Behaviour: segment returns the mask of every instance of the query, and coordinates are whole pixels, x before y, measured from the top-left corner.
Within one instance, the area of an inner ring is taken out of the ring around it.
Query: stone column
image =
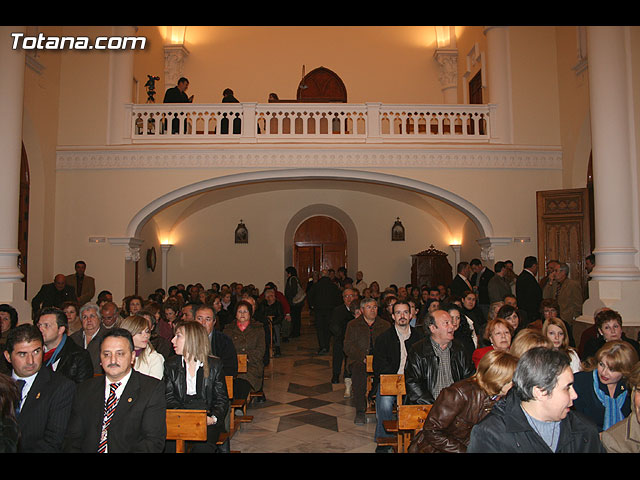
[[[437,49],[434,54],[434,57],[440,67],[439,72],[439,80],[440,82],[445,104],[457,104],[458,70],[458,49]]]
[[[0,303],[10,303],[18,312],[20,324],[31,320],[31,305],[24,300],[25,285],[22,281],[23,276],[18,267],[17,259],[20,253],[18,249],[18,222],[22,141],[23,109],[25,64],[25,52],[21,49],[12,50],[13,40],[11,33],[25,32],[24,27],[0,26],[0,79],[0,103],[2,110],[0,117],[0,143],[2,147],[0,154],[0,163],[2,171],[0,178],[0,226],[0,298]]]
[[[640,326],[640,270],[636,263],[638,221],[638,199],[635,191],[637,179],[637,168],[634,147],[638,140],[634,127],[632,108],[635,102],[630,89],[630,47],[627,36],[629,32],[627,27],[614,26],[606,27],[588,27],[588,67],[589,75],[594,187],[595,247],[596,263],[589,286],[589,300],[584,304],[582,321],[592,321],[593,312],[604,305],[620,312],[625,326]]]
[[[165,291],[168,291],[168,251],[172,248],[173,244],[160,244],[161,251],[162,267],[162,287]]]
[[[109,145],[114,145],[131,143],[131,118],[127,116],[126,105],[133,102],[132,95],[134,73],[134,51],[130,49],[109,51],[109,73],[110,77],[109,88],[109,115],[107,141]],[[112,29],[112,36],[134,36],[136,29],[131,26],[117,26]]]
[[[498,105],[491,121],[491,139],[492,143],[513,144],[512,124],[513,120],[511,96],[511,88],[509,34],[508,26],[488,26],[483,30],[487,40],[487,82],[489,97],[489,103]]]

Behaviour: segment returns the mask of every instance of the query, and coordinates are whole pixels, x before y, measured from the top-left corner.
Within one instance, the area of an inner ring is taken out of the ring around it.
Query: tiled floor
[[[374,453],[376,445],[374,440],[375,416],[369,416],[367,425],[359,426],[354,424],[355,409],[352,405],[352,399],[344,399],[344,383],[331,384],[331,355],[319,356],[315,330],[307,315],[303,315],[301,336],[282,344],[282,357],[272,359],[265,371],[264,391],[267,401],[261,404],[252,403],[246,413],[254,417],[253,422],[243,424],[231,440],[231,449],[245,453]]]

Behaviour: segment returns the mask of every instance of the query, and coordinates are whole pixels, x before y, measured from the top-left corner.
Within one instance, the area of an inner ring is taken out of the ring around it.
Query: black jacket
[[[353,314],[347,307],[344,303],[335,307],[332,311],[331,316],[329,322],[329,329],[332,335],[339,337],[344,337],[346,332],[346,328],[348,323],[355,318]]]
[[[93,364],[89,352],[76,344],[71,338],[67,336],[64,344],[57,356],[52,359],[54,364],[57,360],[56,372],[60,373],[72,380],[77,384],[81,383],[86,380],[92,378],[94,374]]]
[[[341,296],[339,288],[336,284],[331,281],[329,277],[321,277],[316,284],[314,284],[308,294],[309,303],[314,309],[325,310],[331,310],[343,302]]]
[[[527,312],[528,322],[530,323],[540,318],[540,304],[542,301],[542,290],[537,280],[531,272],[523,270],[518,277],[516,281],[516,295],[519,309]]]
[[[495,274],[494,272],[487,267],[485,267],[481,274],[478,286],[479,305],[489,305],[490,303],[489,297],[488,284],[491,279]],[[476,285],[477,275],[479,274],[474,273],[470,279],[470,283],[474,286]]]
[[[223,422],[229,408],[229,400],[223,370],[223,364],[219,357],[208,357],[209,365],[209,375],[205,378],[203,374],[203,368],[199,368],[197,374],[196,398],[202,404],[197,407],[206,409],[209,416],[214,415],[219,422]],[[187,408],[187,400],[186,365],[183,365],[183,359],[182,355],[177,355],[164,363],[164,375],[166,402],[167,409],[178,409]]]
[[[72,286],[66,285],[62,291],[56,290],[54,283],[44,284],[33,299],[31,303],[34,316],[42,308],[49,307],[54,306],[52,307],[62,308],[62,304],[67,301],[77,301],[75,290]]]
[[[481,421],[472,429],[467,453],[553,453],[547,445],[529,424],[520,404],[520,400],[512,389],[507,396],[496,403],[490,414]],[[578,412],[571,410],[560,424],[560,435],[556,453],[606,453],[600,441],[597,427]]]
[[[238,372],[238,368],[237,353],[232,340],[226,334],[214,329],[212,332],[211,343],[212,355],[219,357],[223,364],[223,372],[225,376],[231,376],[236,377]]]
[[[397,374],[400,364],[401,357],[400,346],[400,340],[394,327],[388,329],[377,337],[374,346],[374,352],[373,363],[374,375],[377,377],[382,374]],[[411,331],[411,335],[405,342],[405,347],[408,353],[413,345],[424,338],[423,328],[419,328],[410,327]]]
[[[76,385],[63,375],[43,366],[39,371],[33,383],[23,404],[17,419],[20,432],[20,439],[18,445],[18,452],[31,453],[57,453],[62,451],[65,433],[71,414]]]
[[[405,380],[408,404],[433,404],[435,399],[432,393],[436,384],[439,360],[433,349],[430,336],[426,336],[411,347],[408,353],[405,368]],[[475,367],[466,354],[462,345],[455,339],[451,342],[450,349],[451,372],[454,383],[475,374]]]

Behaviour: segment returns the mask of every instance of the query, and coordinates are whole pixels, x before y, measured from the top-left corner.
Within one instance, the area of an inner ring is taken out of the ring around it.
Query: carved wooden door
[[[324,216],[315,216],[306,220],[299,226],[294,235],[294,265],[297,269],[299,278],[304,288],[313,271],[318,272],[323,269],[332,269],[336,270],[341,266],[347,266],[346,255],[347,248],[346,235],[341,225],[332,218]]]
[[[570,278],[580,281],[584,289],[586,285],[585,257],[591,253],[592,245],[591,241],[590,208],[588,189],[584,188],[574,189],[543,191],[537,192],[538,240],[538,260],[541,272],[543,272],[547,262],[553,259],[569,264],[570,269]]]

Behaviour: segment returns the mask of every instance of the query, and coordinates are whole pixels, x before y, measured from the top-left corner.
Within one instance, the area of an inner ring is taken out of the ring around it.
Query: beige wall
[[[25,67],[25,82],[23,124],[23,141],[29,165],[30,188],[29,203],[28,266],[26,295],[29,300],[36,294],[43,282],[51,282],[56,273],[73,273],[73,263],[60,272],[55,272],[53,264],[55,220],[56,216],[54,199],[56,191],[55,174],[61,64],[60,52],[36,51],[35,61],[42,67],[39,74],[30,67]],[[39,31],[46,35],[62,35],[62,27],[40,27]]]

